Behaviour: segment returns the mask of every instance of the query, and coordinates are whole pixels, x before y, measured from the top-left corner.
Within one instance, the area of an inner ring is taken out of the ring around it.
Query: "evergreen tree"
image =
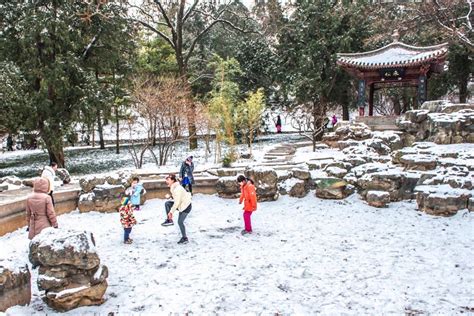
[[[295,11],[291,17],[288,26],[284,28],[279,39],[278,52],[281,57],[281,80],[287,86],[282,90],[288,93],[293,105],[305,105],[307,109],[307,114],[313,117],[312,121],[313,129],[315,133],[324,125],[327,108],[337,102],[341,102],[341,96],[349,94],[340,93],[350,85],[349,77],[336,65],[337,52],[350,52],[360,50],[364,40],[370,32],[370,23],[365,14],[367,10],[366,4],[362,1],[346,4],[338,2],[300,0],[295,3]],[[323,134],[319,132],[312,136],[314,141]]]
[[[63,140],[66,134],[79,118],[81,113],[89,113],[93,107],[93,101],[101,98],[101,88],[96,75],[90,68],[87,60],[100,49],[102,58],[107,59],[117,44],[106,42],[116,35],[123,36],[112,25],[125,11],[116,3],[101,1],[98,5],[76,0],[46,0],[42,1],[18,1],[6,2],[0,12],[0,20],[3,31],[0,44],[0,59],[10,62],[18,71],[16,76],[25,82],[25,93],[27,97],[19,112],[15,111],[6,120],[19,120],[21,129],[37,131],[48,151],[50,160],[64,166]]]

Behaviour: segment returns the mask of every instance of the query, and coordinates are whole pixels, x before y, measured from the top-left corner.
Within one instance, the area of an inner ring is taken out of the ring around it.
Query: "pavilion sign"
[[[389,80],[401,80],[405,75],[405,68],[385,68],[383,69],[379,69],[379,71],[380,77],[382,81]]]

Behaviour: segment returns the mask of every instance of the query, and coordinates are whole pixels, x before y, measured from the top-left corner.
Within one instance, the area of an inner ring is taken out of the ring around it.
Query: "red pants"
[[[251,218],[252,212],[248,211],[244,211],[243,216],[244,217],[245,229],[248,232],[252,232],[251,222]]]

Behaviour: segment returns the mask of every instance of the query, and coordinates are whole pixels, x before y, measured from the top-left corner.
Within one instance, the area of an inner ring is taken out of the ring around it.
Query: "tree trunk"
[[[101,113],[100,109],[97,109],[97,117],[98,131],[99,139],[100,149],[105,149],[105,145],[103,135],[103,128],[102,124]]]
[[[42,138],[45,144],[46,148],[47,149],[50,162],[56,162],[60,168],[65,168],[65,158],[63,149],[62,140],[62,136],[59,136],[61,139],[51,140],[51,137],[46,136],[42,136]]]
[[[468,92],[468,84],[469,78],[462,78],[459,83],[458,87],[459,91],[459,102],[461,103],[465,103],[467,102]]]
[[[119,115],[118,106],[116,103],[115,107],[115,111],[116,125],[116,154],[119,154],[120,152],[120,145],[119,134],[120,136],[119,129],[120,126],[119,121]]]
[[[345,121],[349,121],[350,117],[349,119],[349,105],[345,103],[343,104],[342,105],[343,115],[342,119]]]
[[[400,115],[401,111],[401,109],[400,98],[398,96],[394,96],[392,100],[393,100],[393,108],[394,112],[396,115]]]

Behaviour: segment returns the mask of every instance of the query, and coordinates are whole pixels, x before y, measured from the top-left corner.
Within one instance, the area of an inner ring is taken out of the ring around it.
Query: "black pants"
[[[47,194],[51,197],[53,206],[55,206],[55,203],[53,195],[53,191],[51,191]]]
[[[186,209],[181,212],[179,212],[178,223],[182,236],[182,237],[186,237],[186,230],[184,225],[184,221],[191,210],[192,209],[192,205],[190,204]],[[168,201],[164,203],[167,217],[174,203],[173,201]]]

